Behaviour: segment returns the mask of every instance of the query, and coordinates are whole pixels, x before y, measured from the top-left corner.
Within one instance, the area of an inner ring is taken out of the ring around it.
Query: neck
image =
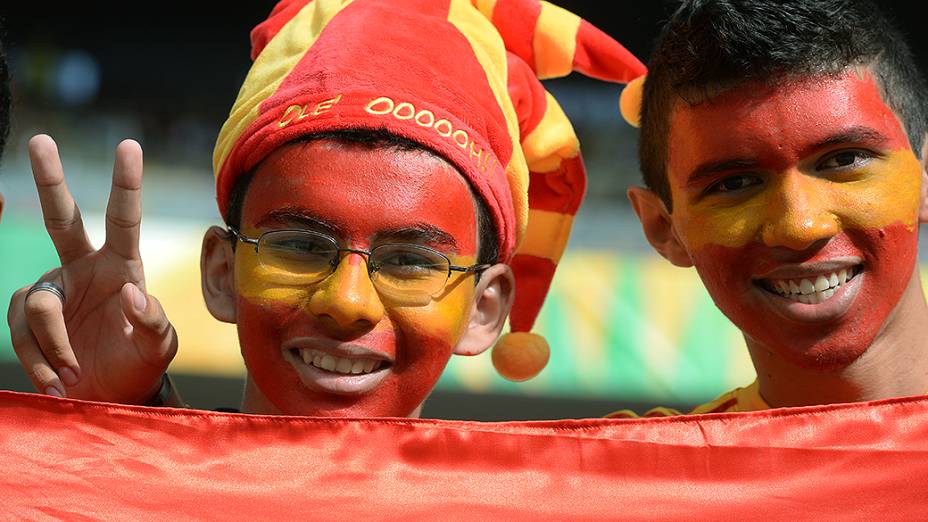
[[[864,401],[928,393],[928,310],[916,267],[903,296],[875,339],[863,354],[849,365],[838,369],[824,370],[799,366],[778,356],[778,352],[746,337],[749,351],[756,370],[761,395],[770,407],[786,407]]]
[[[260,390],[249,376],[246,376],[246,380],[242,403],[240,408],[243,413],[273,415],[281,415],[285,413],[274,405]],[[406,418],[420,418],[423,404],[416,407]]]

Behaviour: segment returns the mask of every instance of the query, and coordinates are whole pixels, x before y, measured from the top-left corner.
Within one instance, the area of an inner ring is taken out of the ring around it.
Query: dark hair
[[[922,141],[928,129],[925,82],[900,31],[870,0],[684,0],[662,31],[651,59],[643,97],[639,154],[644,183],[659,195],[670,210],[671,196],[666,171],[671,111],[679,98],[693,105],[710,97],[712,92],[735,87],[746,82],[842,73],[848,66],[866,66],[872,71],[886,103],[903,122],[912,149],[920,157]]]
[[[11,95],[9,82],[10,80],[6,58],[2,42],[0,42],[0,159],[2,159],[4,149],[8,136],[10,128],[11,104]],[[0,32],[2,32],[2,26],[0,26]]]
[[[347,129],[310,134],[291,143],[296,143],[323,140],[332,140],[337,142],[361,145],[372,149],[377,148],[405,151],[420,151],[440,157],[442,156],[419,143],[384,130]],[[487,204],[468,183],[475,203],[479,242],[477,264],[495,264],[499,259],[498,234]],[[245,195],[255,172],[255,168],[237,179],[231,190],[227,224],[236,228],[240,226]]]

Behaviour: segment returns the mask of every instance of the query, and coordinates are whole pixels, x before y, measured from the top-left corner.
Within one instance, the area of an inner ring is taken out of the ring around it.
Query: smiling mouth
[[[291,348],[290,352],[296,360],[301,360],[307,365],[323,371],[338,375],[367,375],[389,367],[390,363],[386,360],[366,358],[349,358],[337,357],[321,351],[309,348]]]
[[[785,279],[781,278],[756,280],[755,284],[765,290],[795,302],[806,304],[819,304],[831,299],[840,288],[852,280],[863,271],[863,265],[857,265],[848,268],[826,273],[822,273],[802,278]]]

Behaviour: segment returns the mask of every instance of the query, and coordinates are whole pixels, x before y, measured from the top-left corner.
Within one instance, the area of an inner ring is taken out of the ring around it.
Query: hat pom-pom
[[[544,337],[528,332],[514,332],[503,335],[492,349],[491,356],[494,367],[501,376],[511,381],[524,381],[532,378],[542,371],[550,358],[550,348]]]
[[[640,127],[640,116],[642,104],[644,83],[646,76],[642,75],[629,82],[621,92],[619,104],[621,116],[633,127]]]

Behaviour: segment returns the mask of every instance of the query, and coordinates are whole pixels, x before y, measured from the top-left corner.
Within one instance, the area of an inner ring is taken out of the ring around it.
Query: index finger
[[[41,205],[46,229],[57,251],[62,265],[94,251],[85,231],[79,210],[67,186],[57,147],[52,138],[46,135],[38,135],[29,140],[29,153],[33,174]]]
[[[116,253],[127,259],[139,259],[139,238],[141,218],[141,189],[143,166],[141,146],[133,140],[124,140],[117,146],[111,191],[106,212],[106,244]]]

